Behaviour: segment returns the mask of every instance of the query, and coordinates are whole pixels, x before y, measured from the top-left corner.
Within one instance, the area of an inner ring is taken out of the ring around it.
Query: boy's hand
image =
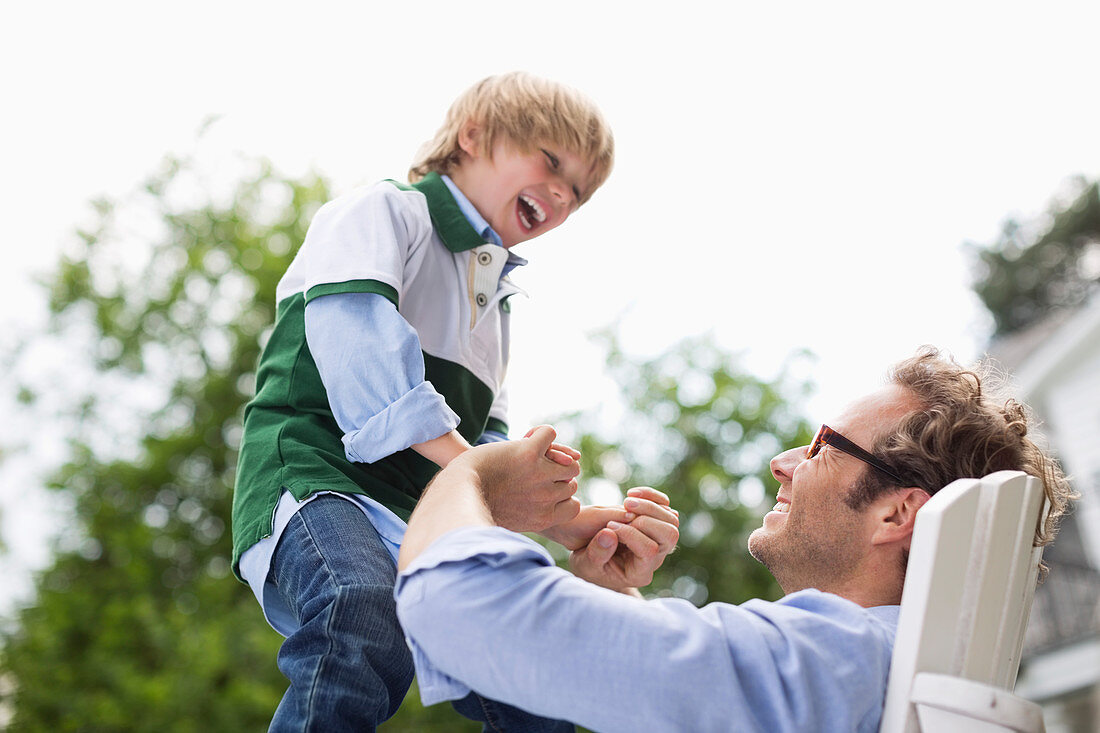
[[[557,463],[564,465],[570,465],[579,460],[581,456],[580,452],[566,445],[552,442],[545,455],[549,459]],[[525,435],[525,439],[531,438],[534,433],[541,428],[545,427],[553,431],[553,428],[549,426],[537,426],[529,430]]]
[[[678,540],[678,513],[670,507],[668,496],[647,486],[630,489],[624,506],[634,517],[628,524],[613,520],[596,532],[586,546],[571,553],[570,566],[576,575],[596,584],[618,591],[628,593],[651,582],[654,571],[662,564],[665,557],[673,551]]]
[[[583,505],[573,519],[548,528],[538,533],[572,551],[586,547],[599,531],[607,527],[610,522],[627,523],[636,517],[622,506]]]
[[[574,496],[577,489],[576,479],[580,471],[577,452],[571,448],[555,443],[556,432],[550,426],[540,426],[530,431],[523,440],[485,444],[468,450],[454,460],[455,468],[470,467],[476,475],[481,494],[496,524],[514,531],[539,531],[570,520],[579,512],[580,504]]]

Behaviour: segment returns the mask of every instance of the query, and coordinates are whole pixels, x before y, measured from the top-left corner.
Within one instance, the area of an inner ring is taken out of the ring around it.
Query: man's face
[[[858,511],[850,508],[843,500],[855,484],[871,468],[858,459],[826,444],[814,458],[808,460],[806,446],[789,450],[771,459],[771,470],[780,485],[776,507],[764,517],[762,526],[751,534],[748,543],[750,553],[770,570],[786,593],[810,587],[832,589],[858,571],[861,559],[870,551],[875,522],[872,510],[875,504]],[[853,403],[835,420],[827,423],[835,430],[869,451],[877,439],[895,430],[902,418],[918,407],[913,397],[901,387],[889,386]]]
[[[539,145],[527,152],[518,151],[509,143],[502,141],[495,143],[490,156],[477,149],[475,141],[464,147],[468,155],[451,173],[451,177],[459,188],[502,239],[506,248],[531,239],[556,227],[578,208],[580,200],[589,185],[590,167],[577,155],[550,144]]]

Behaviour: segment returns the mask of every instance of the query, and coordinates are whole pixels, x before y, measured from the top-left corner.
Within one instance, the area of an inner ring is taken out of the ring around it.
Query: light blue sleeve
[[[441,537],[399,577],[395,591],[398,614],[414,654],[425,704],[458,695],[466,688],[541,715],[565,719],[599,731],[876,731],[883,706],[897,610],[876,613],[833,595],[807,590],[776,603],[754,602],[740,606],[716,603],[700,609],[681,599],[642,601],[586,583],[557,567],[543,549],[526,538],[499,528],[464,528]]]
[[[305,309],[305,332],[307,344],[316,363],[337,423],[344,432],[343,441],[348,459],[354,462],[370,463],[419,443],[438,437],[457,427],[459,420],[440,394],[426,381],[423,356],[416,332],[386,297],[372,293],[340,293],[318,297],[308,302]]]
[[[499,442],[503,442],[508,440],[507,436],[500,432],[492,430],[485,430],[479,438],[476,444],[480,445],[490,443]]]

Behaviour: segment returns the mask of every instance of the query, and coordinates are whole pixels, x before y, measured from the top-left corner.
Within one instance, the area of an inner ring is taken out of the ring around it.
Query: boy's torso
[[[486,243],[465,221],[442,181],[435,175],[413,188],[385,182],[341,197],[322,208],[315,219],[320,236],[308,237],[279,285],[276,324],[257,369],[257,395],[247,407],[234,500],[234,567],[241,552],[271,532],[271,514],[284,488],[300,499],[320,490],[368,494],[403,518],[408,516],[421,490],[438,467],[409,449],[368,465],[349,463],[323,385],[305,339],[304,312],[309,299],[333,292],[375,292],[389,298],[418,333],[425,360],[426,377],[460,418],[459,432],[469,441],[476,441],[488,424],[498,430],[504,426],[490,421],[490,409],[502,385],[508,356],[508,297],[519,290],[500,274],[510,258],[506,249]],[[392,237],[407,240],[387,256],[363,256],[363,244],[371,241],[370,232],[358,232],[353,224],[363,219],[391,216]],[[323,230],[334,219],[340,223],[331,233]]]

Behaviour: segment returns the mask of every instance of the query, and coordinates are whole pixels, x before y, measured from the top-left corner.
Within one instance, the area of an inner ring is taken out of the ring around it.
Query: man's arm
[[[396,585],[397,613],[411,645],[425,705],[463,695],[467,688],[544,716],[567,719],[604,732],[649,730],[748,731],[875,731],[881,711],[893,635],[867,609],[835,596],[807,590],[788,603],[751,603],[741,607],[715,603],[701,610],[680,599],[638,601],[585,582],[557,567],[542,547],[519,535],[483,525],[451,529],[407,566]]]
[[[522,441],[477,447],[457,458],[428,487],[410,521],[399,564],[402,570],[395,591],[399,616],[411,644],[426,705],[460,695],[468,688],[542,715],[569,719],[600,731],[673,730],[876,730],[882,704],[893,636],[890,621],[839,597],[808,590],[777,603],[752,602],[743,607],[714,604],[702,610],[675,598],[640,602],[583,581],[556,566],[543,549],[524,537],[494,527],[494,510],[530,503],[544,522],[574,512],[570,489],[561,489],[562,478],[576,474],[544,457],[554,432],[542,427]]]

